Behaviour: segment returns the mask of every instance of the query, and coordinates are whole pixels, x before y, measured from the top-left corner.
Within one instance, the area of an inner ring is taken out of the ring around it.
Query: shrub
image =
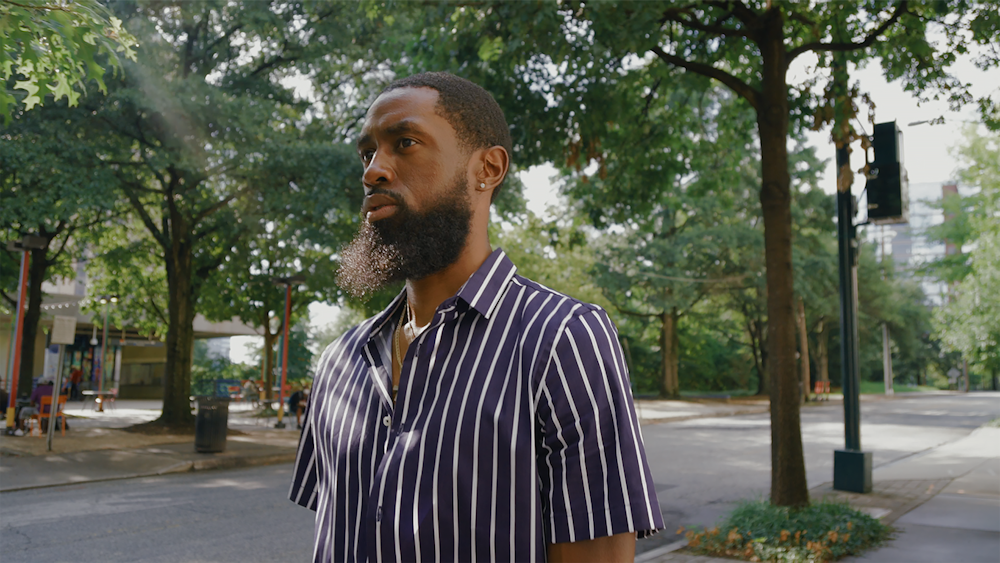
[[[689,548],[699,553],[732,557],[750,561],[819,563],[836,560],[845,556],[856,554],[884,542],[889,536],[891,529],[876,519],[845,504],[826,501],[813,504],[806,508],[797,510],[772,505],[765,500],[743,502],[716,527],[706,530],[688,530],[685,535]]]

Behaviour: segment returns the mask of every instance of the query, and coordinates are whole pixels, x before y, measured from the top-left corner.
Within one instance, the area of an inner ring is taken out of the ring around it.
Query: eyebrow
[[[385,128],[385,132],[390,135],[397,135],[405,133],[421,133],[423,130],[419,127],[415,121],[408,119],[404,119]],[[369,132],[359,137],[356,144],[359,148],[371,142],[373,137]]]

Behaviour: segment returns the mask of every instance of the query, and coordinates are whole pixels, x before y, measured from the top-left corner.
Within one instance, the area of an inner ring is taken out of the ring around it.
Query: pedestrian
[[[354,327],[327,348],[319,362],[298,451],[290,499],[315,511],[314,561],[633,561],[636,538],[653,534],[664,526],[631,397],[628,375],[614,325],[601,308],[558,293],[521,276],[502,249],[491,249],[488,234],[490,207],[507,175],[512,142],[503,111],[480,86],[446,73],[425,73],[398,80],[384,89],[367,112],[357,145],[363,169],[363,219],[354,241],[340,252],[339,285],[360,298],[393,282],[406,282],[403,290],[382,312]]]
[[[70,379],[70,396],[69,400],[78,401],[82,401],[83,399],[80,388],[80,384],[82,380],[82,371],[79,367],[75,367],[71,370]]]
[[[297,429],[301,430],[302,426],[301,419],[307,405],[309,391],[308,388],[302,388],[291,395],[288,400],[289,410],[290,412],[295,414],[297,423]]]

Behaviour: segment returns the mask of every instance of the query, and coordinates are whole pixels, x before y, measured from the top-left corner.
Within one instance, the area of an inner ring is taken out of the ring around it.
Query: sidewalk
[[[162,408],[161,401],[118,401],[116,406],[103,413],[95,412],[85,403],[69,403],[66,408],[70,428],[64,438],[57,427],[52,442],[52,452],[47,451],[45,437],[30,436],[16,437],[0,435],[0,492],[92,482],[153,476],[186,471],[244,467],[293,461],[299,436],[293,416],[285,418],[286,429],[274,429],[275,417],[261,419],[254,417],[250,405],[235,403],[230,405],[226,451],[219,453],[196,453],[193,435],[150,435],[127,432],[123,428],[157,418]]]
[[[895,527],[896,535],[886,545],[856,558],[844,558],[844,562],[942,563],[996,563],[1000,558],[1000,428],[981,427],[962,439],[896,461],[873,470],[873,491],[867,495],[833,491],[831,482],[822,484],[809,491],[813,500],[824,498],[845,501]],[[733,560],[693,555],[682,549],[686,543],[682,541],[637,556],[636,562],[675,563],[721,563]]]

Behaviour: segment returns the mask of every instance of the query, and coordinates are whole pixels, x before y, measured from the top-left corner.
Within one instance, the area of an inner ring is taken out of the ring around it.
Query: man
[[[307,388],[303,388],[292,394],[288,399],[289,411],[295,414],[297,423],[297,429],[301,430],[302,426],[301,419],[307,405],[309,389]]]
[[[519,276],[502,250],[491,250],[487,233],[490,205],[508,170],[511,139],[502,111],[485,89],[446,73],[428,73],[398,80],[385,89],[368,111],[358,144],[365,196],[360,234],[341,254],[340,284],[355,294],[367,294],[393,281],[405,281],[405,289],[383,312],[351,329],[327,348],[320,360],[298,452],[290,495],[293,501],[317,511],[314,561],[633,561],[636,536],[645,537],[663,526],[630,394],[627,374],[614,326],[602,309],[557,293]]]

